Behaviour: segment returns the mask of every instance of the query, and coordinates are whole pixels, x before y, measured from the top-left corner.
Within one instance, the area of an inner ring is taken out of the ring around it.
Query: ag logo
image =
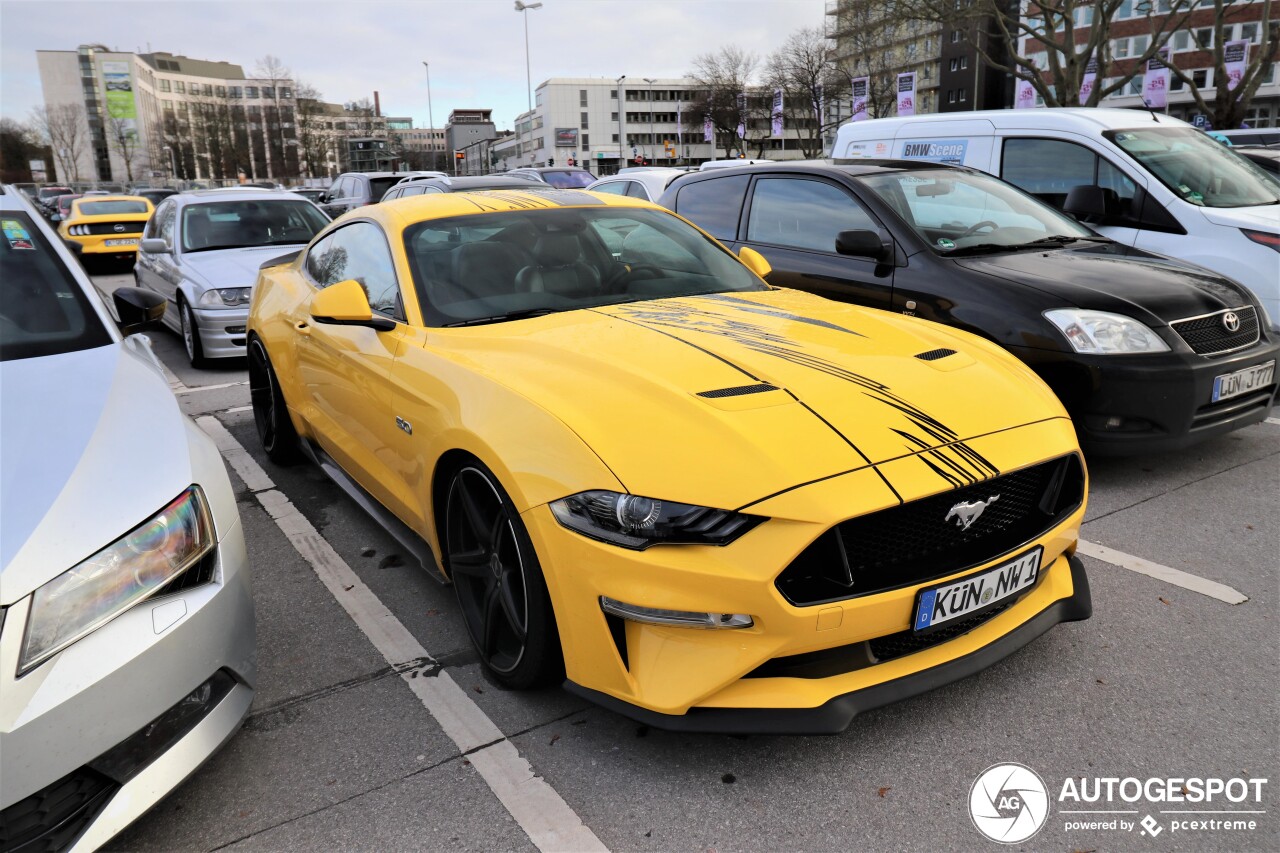
[[[987,768],[975,781],[970,792],[969,807],[972,820],[978,831],[991,840],[1006,844],[1018,844],[1034,836],[1045,825],[1049,811],[1049,798],[1045,784],[1039,775],[1026,766],[1015,763],[1000,763]]]

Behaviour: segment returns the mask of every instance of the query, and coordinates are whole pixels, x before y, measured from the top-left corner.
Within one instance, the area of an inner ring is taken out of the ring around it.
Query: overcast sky
[[[251,75],[259,57],[274,53],[300,78],[318,87],[327,101],[347,102],[380,92],[384,113],[413,116],[415,126],[427,126],[427,90],[422,60],[430,62],[433,116],[440,127],[453,108],[492,108],[498,128],[511,128],[513,118],[527,107],[523,14],[528,16],[533,85],[551,77],[674,77],[686,74],[694,57],[732,43],[763,57],[777,48],[792,30],[823,25],[824,0],[543,0],[543,8],[518,14],[511,0],[348,0],[344,2],[301,0],[122,2],[118,0],[0,0],[0,115],[22,119],[43,99],[35,58],[36,49],[74,50],[81,43],[98,43],[123,51],[166,51],[194,58],[234,62]]]

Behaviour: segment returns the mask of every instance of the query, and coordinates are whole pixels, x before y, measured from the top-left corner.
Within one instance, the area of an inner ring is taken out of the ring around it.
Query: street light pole
[[[626,78],[625,74],[616,79],[618,107],[618,129],[619,161],[618,170],[621,171],[625,162],[625,138],[623,134],[623,121],[625,113],[625,102],[624,93],[621,85]]]
[[[542,2],[526,3],[521,0],[514,0],[514,9],[521,13],[524,20],[524,29],[526,53],[527,94],[530,132],[530,149],[531,165],[535,165],[532,158],[533,120],[531,73],[527,11],[542,8]]]
[[[424,61],[422,63],[426,72],[429,118],[428,139],[428,143],[431,154],[431,169],[436,171],[437,167],[436,152],[434,141],[434,125],[431,94],[431,88],[428,62]]]
[[[649,97],[650,137],[650,146],[655,146],[654,121],[654,112],[653,85],[656,79],[646,78],[642,78],[645,82],[649,84]]]

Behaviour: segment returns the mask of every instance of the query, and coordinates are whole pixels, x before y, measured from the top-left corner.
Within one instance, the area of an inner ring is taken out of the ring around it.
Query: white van
[[[1280,188],[1259,168],[1181,120],[1144,111],[1090,108],[984,111],[879,119],[841,125],[831,155],[838,161],[861,158],[905,158],[973,167],[1000,177],[1084,221],[1109,238],[1142,249],[1194,263],[1233,278],[1253,290],[1269,315],[1271,328],[1280,330]]]

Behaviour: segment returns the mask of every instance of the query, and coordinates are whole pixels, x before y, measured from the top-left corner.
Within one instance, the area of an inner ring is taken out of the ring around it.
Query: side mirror
[[[127,336],[161,321],[166,311],[166,298],[157,293],[136,287],[123,287],[115,290],[112,295],[113,301],[119,320],[118,325],[122,333]]]
[[[364,286],[354,279],[347,279],[319,291],[311,300],[310,311],[312,317],[317,323],[337,325],[364,326],[380,331],[387,331],[396,327],[393,320],[373,316]]]
[[[144,252],[151,254],[164,254],[171,253],[171,248],[165,240],[158,238],[144,238],[140,244],[140,249]]]
[[[1114,190],[1092,185],[1081,185],[1070,188],[1063,206],[1064,212],[1079,220],[1104,218],[1118,210],[1118,196]]]
[[[891,246],[875,231],[863,229],[841,231],[837,234],[835,245],[836,252],[843,255],[857,257],[866,257],[881,262],[888,260],[891,256]]]
[[[328,193],[320,193],[317,199],[319,203],[324,204],[329,202],[330,200]]]
[[[739,258],[743,264],[762,279],[766,279],[772,269],[768,261],[757,251],[748,247],[744,246],[739,249]]]

